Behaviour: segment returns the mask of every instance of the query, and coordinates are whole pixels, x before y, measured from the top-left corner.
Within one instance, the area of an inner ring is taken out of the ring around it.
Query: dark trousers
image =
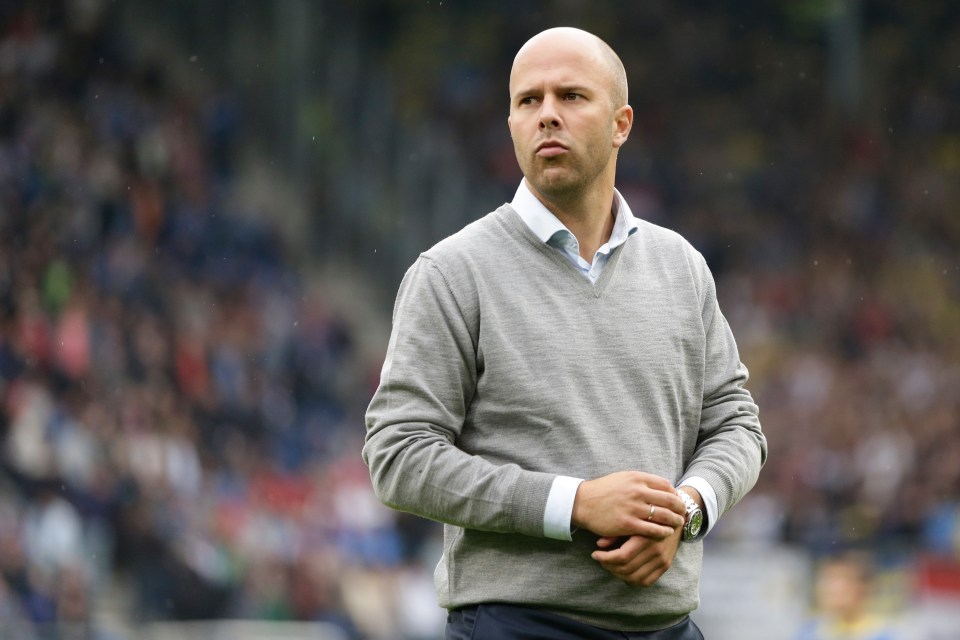
[[[626,632],[609,630],[572,620],[562,616],[535,608],[497,603],[470,606],[450,611],[447,618],[445,640],[704,640],[702,633],[689,617],[677,624],[662,630],[643,632]]]

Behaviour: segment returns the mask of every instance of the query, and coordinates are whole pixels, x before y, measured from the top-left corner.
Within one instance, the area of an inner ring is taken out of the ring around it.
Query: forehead
[[[511,94],[543,85],[570,85],[600,87],[608,85],[611,81],[608,66],[595,45],[589,42],[570,43],[547,40],[542,42],[529,43],[517,54],[510,76],[509,89]]]

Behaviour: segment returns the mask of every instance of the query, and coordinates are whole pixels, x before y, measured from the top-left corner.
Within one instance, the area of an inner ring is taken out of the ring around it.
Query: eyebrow
[[[565,86],[559,86],[557,93],[592,93],[596,90],[588,86],[580,85],[569,85]]]
[[[569,85],[561,85],[552,91],[557,94],[578,93],[588,93],[592,94],[596,92],[596,89],[585,85],[580,85],[573,84]],[[519,91],[511,96],[512,99],[519,99],[527,97],[539,95],[543,93],[540,87],[531,87],[526,89]]]

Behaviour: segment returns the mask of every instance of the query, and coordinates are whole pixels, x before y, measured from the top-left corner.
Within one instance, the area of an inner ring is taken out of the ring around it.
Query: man
[[[676,234],[635,218],[614,185],[618,149],[627,140],[633,121],[623,64],[601,39],[577,29],[557,28],[536,35],[519,50],[511,72],[509,128],[524,178],[513,200],[422,254],[405,276],[396,300],[391,337],[380,385],[368,409],[364,455],[378,495],[387,505],[445,523],[444,552],[434,575],[439,601],[448,611],[447,638],[703,638],[687,614],[697,607],[702,535],[753,486],[767,452],[733,336],[719,310],[713,280],[701,255]]]

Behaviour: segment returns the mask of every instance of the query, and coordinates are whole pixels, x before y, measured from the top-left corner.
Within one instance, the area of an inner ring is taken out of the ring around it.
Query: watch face
[[[699,534],[702,526],[703,518],[702,512],[698,510],[693,514],[691,518],[690,527],[691,535],[695,537]]]
[[[685,540],[693,540],[698,536],[701,530],[703,522],[703,516],[702,511],[696,510],[691,515],[690,519],[685,528]]]

